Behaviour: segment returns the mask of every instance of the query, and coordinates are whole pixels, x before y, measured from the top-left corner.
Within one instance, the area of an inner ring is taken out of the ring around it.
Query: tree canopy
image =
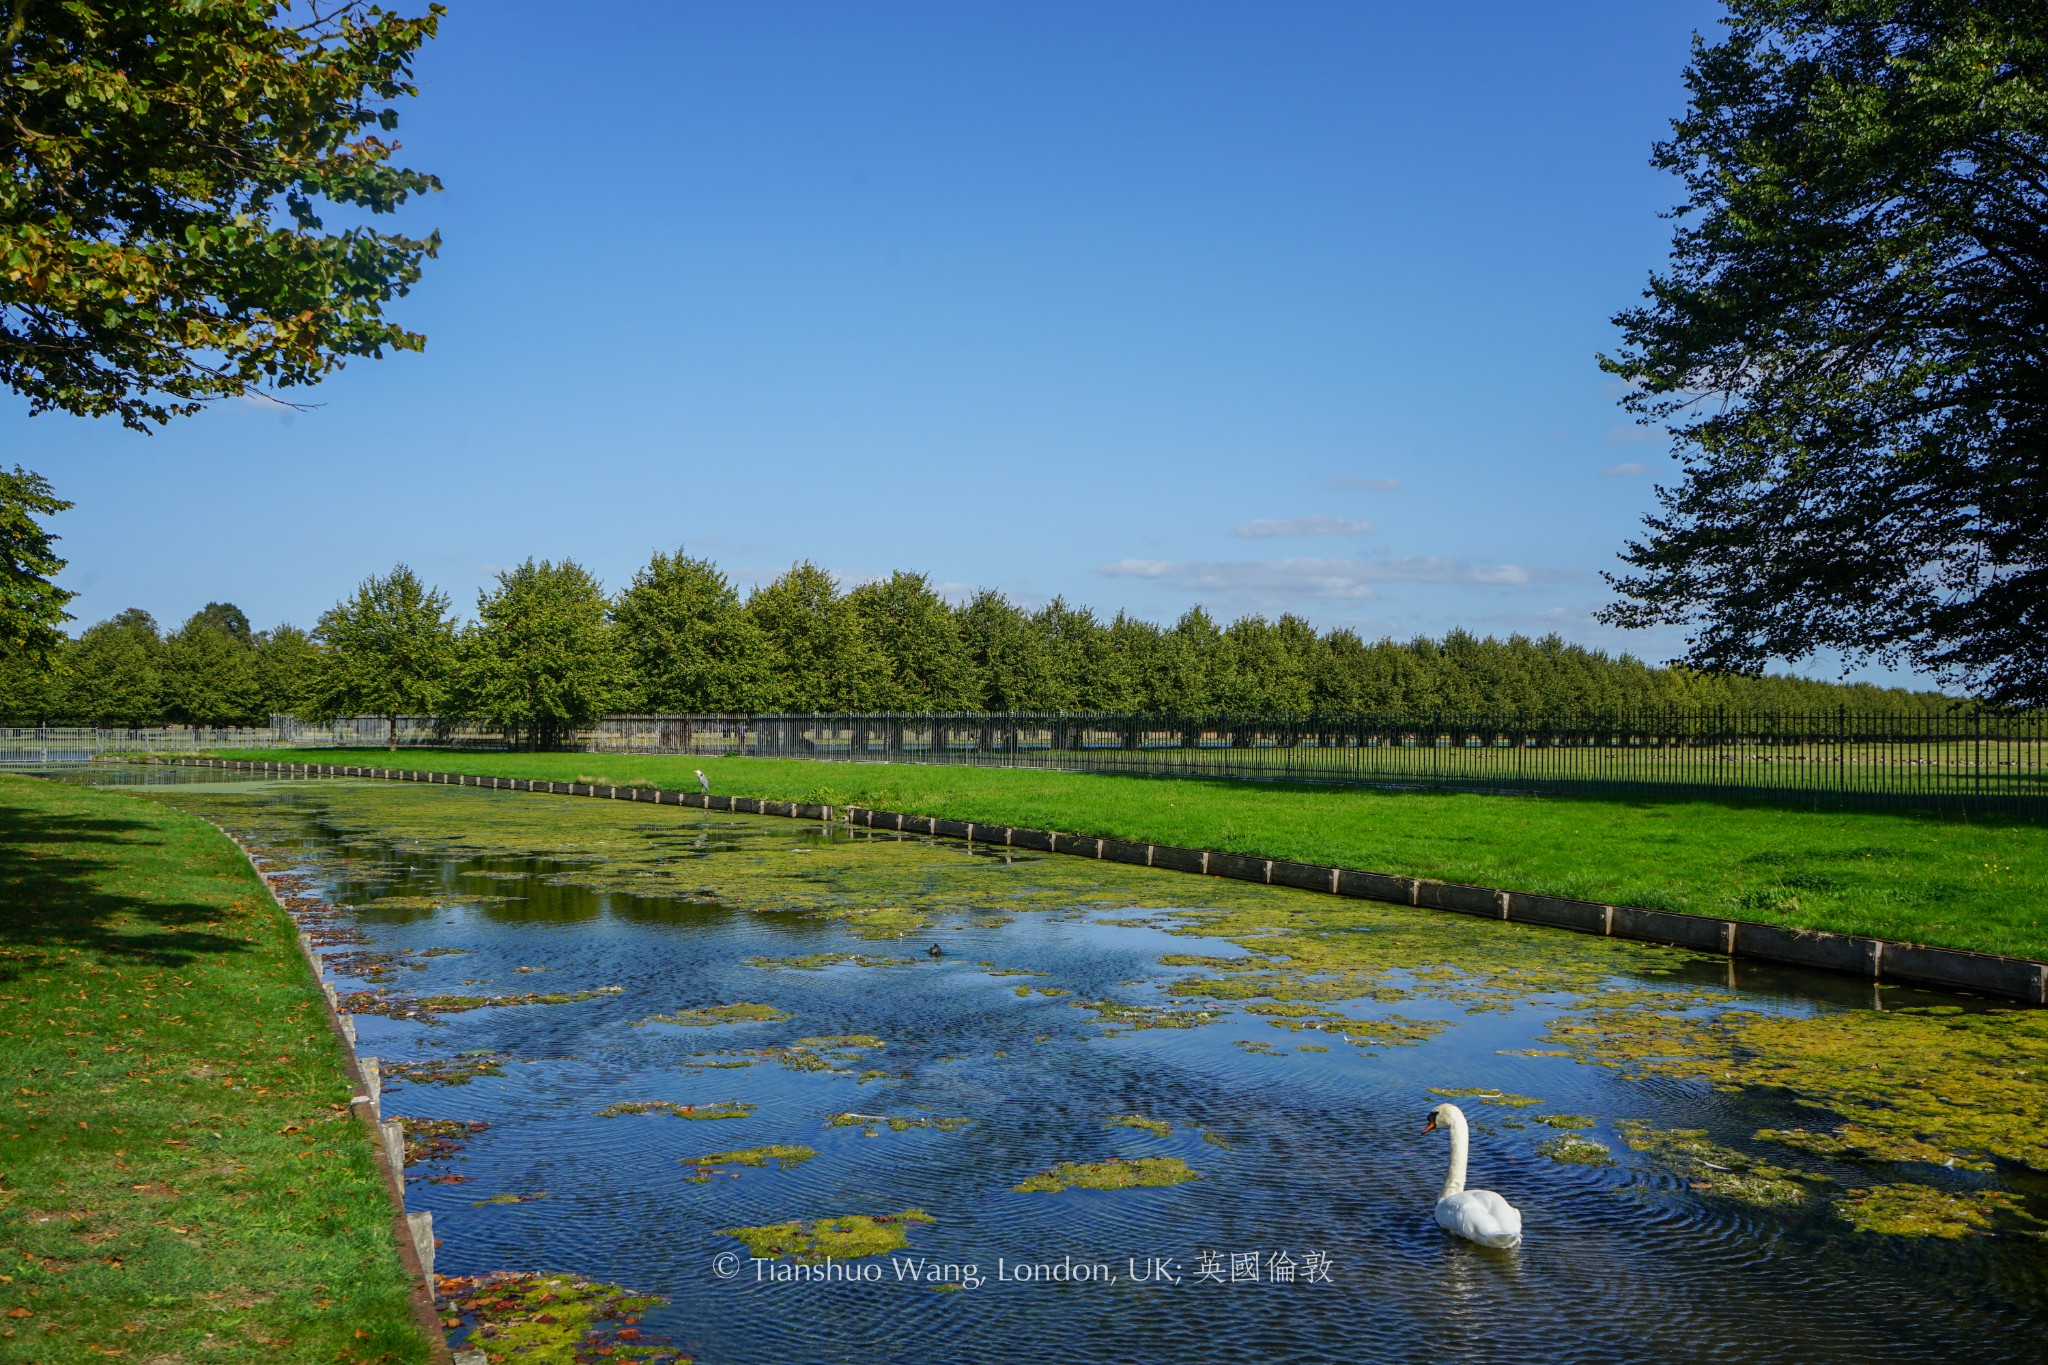
[[[575,727],[586,724],[621,700],[619,660],[607,618],[607,599],[599,582],[574,561],[529,560],[498,575],[496,587],[479,595],[478,623],[463,636],[459,712],[502,726],[539,747],[551,747]]]
[[[75,594],[55,586],[51,580],[66,562],[54,553],[55,538],[37,519],[69,509],[72,503],[56,498],[46,480],[16,465],[11,472],[0,470],[0,661],[15,659],[40,661],[62,641],[60,626],[71,617],[63,610]]]
[[[313,681],[305,711],[311,716],[374,715],[387,718],[389,747],[396,748],[396,718],[401,715],[433,715],[447,702],[456,656],[456,633],[446,593],[426,587],[410,568],[400,563],[388,575],[371,577],[321,617],[314,635],[324,650],[323,664]]]
[[[1623,598],[1605,616],[1620,625],[1682,624],[1692,630],[1688,663],[1747,672],[1823,649],[1912,663],[1996,703],[2048,703],[2048,348],[2048,29],[2036,4],[1958,0],[1730,0],[1728,34],[1718,43],[1697,42],[1686,76],[1691,103],[1653,159],[1686,183],[1668,271],[1652,279],[1645,306],[1618,315],[1626,346],[1602,364],[1635,387],[1625,401],[1640,417],[1670,424],[1684,473],[1622,557],[1635,571],[1613,579]]]
[[[403,566],[365,583],[323,616],[313,637],[287,624],[242,638],[247,617],[230,603],[209,603],[166,639],[146,613],[132,610],[63,644],[49,662],[0,661],[0,721],[229,724],[285,712],[316,721],[347,715],[421,715],[500,726],[516,742],[549,745],[604,712],[688,714],[790,710],[969,714],[1010,711],[1228,715],[1238,719],[1352,715],[1548,717],[1595,722],[1665,712],[1944,714],[1959,703],[1938,693],[1659,667],[1546,637],[1491,639],[1456,630],[1439,639],[1365,641],[1346,628],[1319,632],[1301,618],[1244,616],[1224,625],[1197,607],[1168,627],[1120,614],[1108,623],[1060,598],[1029,611],[992,589],[951,604],[921,574],[899,573],[844,590],[823,570],[804,562],[744,598],[712,562],[659,552],[613,597],[577,563],[527,560],[479,596],[477,621],[458,633],[445,596]]]
[[[393,164],[396,100],[414,93],[412,62],[444,11],[408,19],[363,0],[335,0],[297,11],[276,0],[0,0],[0,379],[28,398],[32,411],[114,416],[138,431],[254,388],[310,385],[352,358],[420,348],[424,339],[386,319],[385,307],[416,281],[439,240],[322,224],[323,206],[338,206],[351,216],[388,213],[439,181]]]

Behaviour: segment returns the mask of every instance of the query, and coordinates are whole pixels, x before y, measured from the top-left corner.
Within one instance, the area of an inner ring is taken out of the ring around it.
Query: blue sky
[[[1677,650],[1675,635],[1624,636],[1593,623],[1608,570],[1671,466],[1662,441],[1630,425],[1594,358],[1665,253],[1677,184],[1647,167],[1649,146],[1681,108],[1688,43],[1719,16],[1714,4],[946,4],[456,3],[400,125],[405,159],[447,183],[398,221],[444,233],[444,254],[396,315],[431,338],[426,353],[358,364],[313,392],[308,413],[238,401],[149,437],[0,402],[8,456],[43,472],[80,505],[58,522],[81,625],[135,604],[170,625],[211,598],[238,601],[259,625],[312,619],[362,577],[407,560],[468,610],[495,570],[530,555],[575,558],[617,587],[658,547],[709,555],[747,584],[809,557],[848,580],[915,568],[955,594],[992,585],[1031,605],[1053,596],[1168,621],[1198,599],[1222,615],[1289,610],[1378,634],[1547,632],[1660,660]]]

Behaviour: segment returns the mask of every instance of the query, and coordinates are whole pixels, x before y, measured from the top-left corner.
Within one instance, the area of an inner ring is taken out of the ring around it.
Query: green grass
[[[317,987],[294,943],[294,931],[236,848],[206,823],[155,802],[33,779],[0,775],[0,1286],[0,1361],[49,1362],[119,1358],[160,1362],[419,1361],[427,1357],[394,1241],[393,1214],[366,1135],[352,1117],[340,1046],[325,1026]]]
[[[1593,800],[1064,773],[1038,770],[666,756],[425,751],[281,750],[224,752],[224,757],[396,766],[512,777],[695,789],[694,768],[704,769],[717,793],[846,805],[1180,845],[1986,951],[2048,958],[2048,826],[2011,819],[1974,819],[1695,800]]]

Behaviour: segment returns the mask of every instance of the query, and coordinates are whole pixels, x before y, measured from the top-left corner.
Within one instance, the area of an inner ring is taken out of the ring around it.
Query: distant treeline
[[[846,590],[808,562],[743,596],[714,564],[680,554],[657,556],[614,596],[574,562],[530,561],[504,573],[479,599],[476,621],[458,626],[445,598],[403,568],[366,582],[307,631],[286,624],[259,633],[233,604],[211,603],[166,635],[146,612],[131,609],[87,629],[46,663],[0,663],[0,716],[12,721],[110,725],[263,723],[275,712],[317,720],[340,714],[434,714],[500,723],[543,741],[602,713],[1094,711],[1291,715],[1375,712],[1607,716],[1661,708],[1933,714],[1957,704],[1941,694],[1797,679],[1703,674],[1582,648],[1553,636],[1366,641],[1347,629],[1319,632],[1295,615],[1220,623],[1198,606],[1167,627],[1119,613],[1108,621],[1060,599],[1030,611],[989,590],[956,607],[935,592],[923,574],[901,573]]]

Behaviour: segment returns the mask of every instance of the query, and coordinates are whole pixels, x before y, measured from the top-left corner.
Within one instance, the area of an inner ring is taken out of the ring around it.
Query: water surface
[[[488,1123],[453,1158],[412,1168],[408,1205],[434,1211],[441,1274],[563,1269],[669,1298],[645,1323],[710,1362],[1084,1360],[1828,1361],[2037,1360],[2048,1256],[2021,1216],[2043,1193],[2024,1162],[1875,1161],[1758,1142],[1757,1133],[1839,1126],[1800,1086],[1731,1085],[1708,1064],[1678,1076],[1560,1041],[1552,1026],[1632,1002],[1707,1018],[1733,1007],[1814,1029],[1849,1011],[1986,1005],[1790,971],[1753,971],[1671,950],[1111,865],[752,817],[511,793],[345,781],[233,782],[173,769],[99,771],[209,816],[257,849],[268,870],[302,874],[362,940],[321,949],[355,967],[332,974],[337,988],[419,997],[617,990],[576,1002],[471,1009],[430,1022],[359,1015],[359,1051],[400,1062],[500,1053],[503,1075],[388,1089],[386,1115]],[[917,1208],[933,1215],[861,1282],[775,1282],[721,1228]],[[1519,1251],[1494,1253],[1446,1238],[1429,1216],[1449,1153],[1441,1135],[1418,1135],[1434,1088],[1493,1090],[1538,1101],[1519,1107],[1462,1099],[1475,1128],[1471,1178],[1522,1207],[1528,1235]],[[1960,1198],[1997,1188],[2014,1201],[1970,1236],[1950,1238],[1857,1231],[1841,1209],[1876,1185]],[[1061,1161],[1178,1156],[1201,1177],[1171,1188],[1019,1194],[1016,1183]],[[1679,1129],[1792,1174],[1738,1186],[1635,1135]],[[790,1169],[733,1167],[701,1180],[693,1157],[774,1143],[814,1147],[817,1157]],[[787,1018],[695,1028],[645,1020],[739,1001],[775,1006]],[[608,1105],[647,1101],[752,1107],[744,1119],[598,1115]],[[976,1269],[980,1284],[947,1292],[898,1278],[910,1257]],[[1110,1283],[998,1280],[1003,1269],[1075,1262],[1104,1267]],[[1572,1164],[1544,1153],[1566,1134],[1606,1147],[1611,1164]],[[875,1035],[881,1047],[784,1049],[819,1035]],[[892,965],[763,963],[819,955],[905,960]],[[1170,1124],[1167,1136],[1106,1122],[1130,1114]],[[829,1122],[845,1113],[966,1125]]]

